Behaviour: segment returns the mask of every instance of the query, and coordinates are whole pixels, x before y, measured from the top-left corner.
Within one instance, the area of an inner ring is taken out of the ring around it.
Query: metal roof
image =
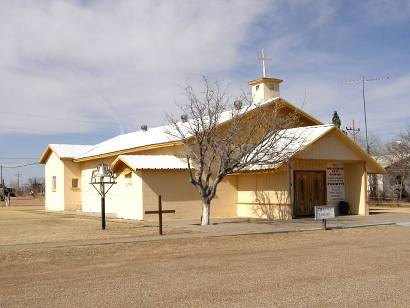
[[[169,135],[165,131],[166,126],[159,126],[161,127],[150,128],[146,131],[141,130],[134,132],[121,135],[115,137],[102,142],[77,155],[75,158],[78,159],[89,157],[97,156],[105,154],[144,146],[149,145],[159,144],[168,142],[173,141]]]
[[[281,159],[281,163],[272,164],[256,165],[250,167],[246,169],[247,171],[258,170],[274,169],[278,167],[284,162],[288,160],[299,152],[303,150],[309,145],[334,128],[334,124],[327,124],[323,125],[309,126],[282,130],[275,134],[274,138],[277,138],[276,147],[274,151],[279,154]]]
[[[50,144],[49,146],[51,150],[55,152],[58,157],[63,158],[73,158],[87,151],[92,148],[92,145],[82,145],[62,144]]]
[[[142,170],[146,169],[151,170],[174,169],[188,169],[187,162],[180,158],[170,155],[119,155],[112,164],[112,168],[115,170],[121,161],[133,170]]]
[[[45,163],[52,151],[53,152],[60,158],[63,159],[67,159],[67,158],[71,159],[92,148],[92,146],[90,145],[82,145],[62,144],[49,144],[42,154],[39,160],[40,163]]]
[[[77,155],[74,159],[83,159],[131,149],[146,146],[167,143],[167,142],[178,141],[178,139],[171,136],[165,131],[172,130],[172,126],[166,125],[157,127],[150,128],[146,131],[142,130],[117,136],[102,142]],[[281,101],[285,102],[286,104],[305,116],[310,118],[315,122],[320,123],[319,121],[313,118],[304,112],[283,99],[278,97],[266,101],[260,105],[258,104],[254,104],[249,108],[244,108],[244,113],[259,107],[259,106]],[[220,124],[229,121],[232,117],[232,111],[226,111],[221,113],[219,120]]]

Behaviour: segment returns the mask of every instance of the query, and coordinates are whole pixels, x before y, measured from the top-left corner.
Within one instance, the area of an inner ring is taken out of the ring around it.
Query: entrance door
[[[324,205],[326,202],[325,171],[295,171],[294,177],[294,181],[295,185],[294,188],[295,212],[295,216],[307,216],[314,215],[314,206],[320,205]]]

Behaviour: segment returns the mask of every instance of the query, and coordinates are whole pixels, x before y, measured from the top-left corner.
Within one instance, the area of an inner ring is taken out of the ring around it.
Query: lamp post
[[[115,180],[116,176],[112,171],[108,165],[101,163],[96,169],[92,171],[91,180],[90,184],[94,187],[101,197],[101,215],[102,229],[105,230],[106,223],[105,222],[105,197],[108,192],[114,184],[116,184]],[[106,189],[105,184],[109,187]]]

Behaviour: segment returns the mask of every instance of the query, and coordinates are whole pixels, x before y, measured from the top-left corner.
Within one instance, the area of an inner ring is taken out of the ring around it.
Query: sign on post
[[[329,219],[335,218],[335,210],[333,206],[315,206],[315,219],[318,220],[322,220],[322,225],[324,230],[326,230],[327,229],[326,224],[326,220]]]

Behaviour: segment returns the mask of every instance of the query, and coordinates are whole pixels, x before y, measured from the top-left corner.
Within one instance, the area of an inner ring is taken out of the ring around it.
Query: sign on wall
[[[327,201],[335,203],[336,202],[345,200],[345,195],[344,172],[344,168],[343,164],[336,164],[328,164],[327,169]]]

